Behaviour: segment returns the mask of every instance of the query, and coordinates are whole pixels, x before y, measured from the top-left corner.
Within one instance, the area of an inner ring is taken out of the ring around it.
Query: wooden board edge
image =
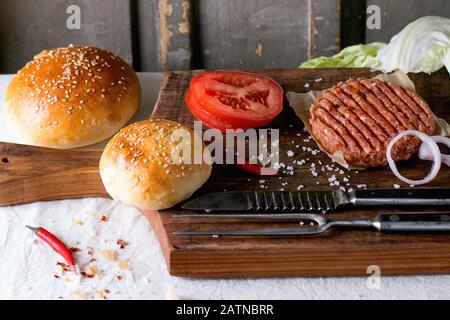
[[[263,278],[286,277],[364,277],[372,275],[369,266],[380,266],[381,275],[389,276],[445,274],[450,274],[450,252],[446,257],[442,257],[442,251],[438,250],[434,252],[427,247],[420,250],[410,248],[405,252],[403,248],[401,255],[395,250],[387,250],[354,254],[349,251],[341,250],[332,257],[328,255],[322,255],[318,252],[310,252],[315,256],[308,258],[303,251],[281,250],[203,250],[189,250],[175,249],[171,253],[169,272],[172,276],[180,277],[199,278]],[[269,271],[266,267],[272,265]]]
[[[171,266],[171,257],[174,250],[173,246],[170,243],[165,229],[158,211],[146,210],[140,210],[143,215],[148,219],[156,235],[168,269],[170,274]]]
[[[170,77],[172,72],[168,71],[170,72],[164,72],[163,77],[160,84],[158,97],[157,98],[154,107],[150,116],[150,119],[154,118],[155,111],[157,110],[161,102],[162,96],[164,94],[166,86],[167,86],[170,80]]]

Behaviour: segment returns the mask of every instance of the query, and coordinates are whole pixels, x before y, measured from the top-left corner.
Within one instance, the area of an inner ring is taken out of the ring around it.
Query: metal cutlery
[[[298,214],[297,216],[301,221],[298,227],[265,229],[231,230],[196,230],[177,232],[173,234],[181,236],[280,236],[311,235],[317,234],[321,234],[333,227],[362,228],[374,229],[381,232],[394,231],[450,231],[450,212],[428,214],[420,213],[396,214],[381,214],[372,219],[360,218],[362,219],[337,220],[327,219],[324,215],[316,214]],[[231,218],[232,215],[221,215],[225,217]],[[198,217],[203,217],[203,215],[195,215]],[[189,216],[180,216],[180,218]],[[244,217],[240,214],[240,218]]]
[[[235,191],[221,192],[204,195],[189,201],[182,206],[182,209],[213,211],[264,211],[305,212],[326,213],[347,205],[362,206],[450,206],[450,188],[432,188],[430,189],[375,189],[371,190],[361,189],[350,191],[337,190],[329,191],[301,191],[295,192],[273,191],[251,191],[245,192]]]

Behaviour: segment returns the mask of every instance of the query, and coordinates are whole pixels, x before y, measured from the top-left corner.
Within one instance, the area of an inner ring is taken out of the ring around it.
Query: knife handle
[[[450,189],[446,188],[434,188],[432,189],[393,189],[357,190],[353,192],[353,198],[351,194],[351,201],[357,206],[378,206],[382,205],[389,206],[407,206],[411,205],[420,206],[450,206]]]
[[[428,214],[424,213],[422,214],[384,214],[378,215],[373,224],[379,231],[450,231],[450,213],[434,214]]]

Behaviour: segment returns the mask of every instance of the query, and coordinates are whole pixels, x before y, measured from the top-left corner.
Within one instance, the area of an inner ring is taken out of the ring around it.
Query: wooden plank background
[[[66,46],[71,43],[77,43],[93,45],[113,51],[128,61],[132,63],[132,42],[130,22],[130,5],[129,0],[37,0],[1,0],[0,21],[0,73],[14,73],[41,50],[61,46]],[[67,7],[74,4],[80,6],[81,12],[81,30],[70,30],[66,28]]]
[[[367,30],[367,41],[388,41],[405,26],[416,19],[423,16],[434,15],[446,17],[450,18],[450,0],[400,0],[368,0],[367,2],[371,4],[378,5],[381,9],[382,17],[380,30]]]
[[[0,12],[0,73],[14,73],[42,49],[66,45],[70,43],[80,43],[98,46],[116,52],[140,71],[180,70],[206,68],[280,68],[295,67],[304,60],[321,55],[331,55],[343,47],[353,44],[374,41],[387,41],[404,26],[418,17],[431,14],[450,17],[450,1],[445,0],[272,0],[59,0],[3,0]],[[380,6],[382,13],[381,30],[366,30],[366,7],[372,4]],[[81,9],[81,30],[70,30],[66,28],[67,10],[68,5],[78,5]]]

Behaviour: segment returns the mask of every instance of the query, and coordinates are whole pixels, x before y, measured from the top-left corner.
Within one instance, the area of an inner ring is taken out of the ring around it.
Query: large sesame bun
[[[173,121],[154,119],[135,123],[123,129],[115,136],[111,140],[106,147],[100,161],[100,174],[105,187],[112,198],[138,208],[142,209],[159,210],[169,208],[188,198],[207,181],[211,173],[211,160],[209,152],[199,137],[190,130]],[[200,158],[205,161],[195,161],[194,151],[199,152]],[[190,151],[191,156],[182,157],[189,154]]]
[[[131,119],[139,108],[141,91],[139,81],[135,73],[127,63],[117,56],[111,53],[94,47],[78,46],[69,47],[43,51],[17,73],[8,87],[5,98],[6,113],[9,119],[29,144],[62,149],[79,147],[97,143],[113,135]]]

